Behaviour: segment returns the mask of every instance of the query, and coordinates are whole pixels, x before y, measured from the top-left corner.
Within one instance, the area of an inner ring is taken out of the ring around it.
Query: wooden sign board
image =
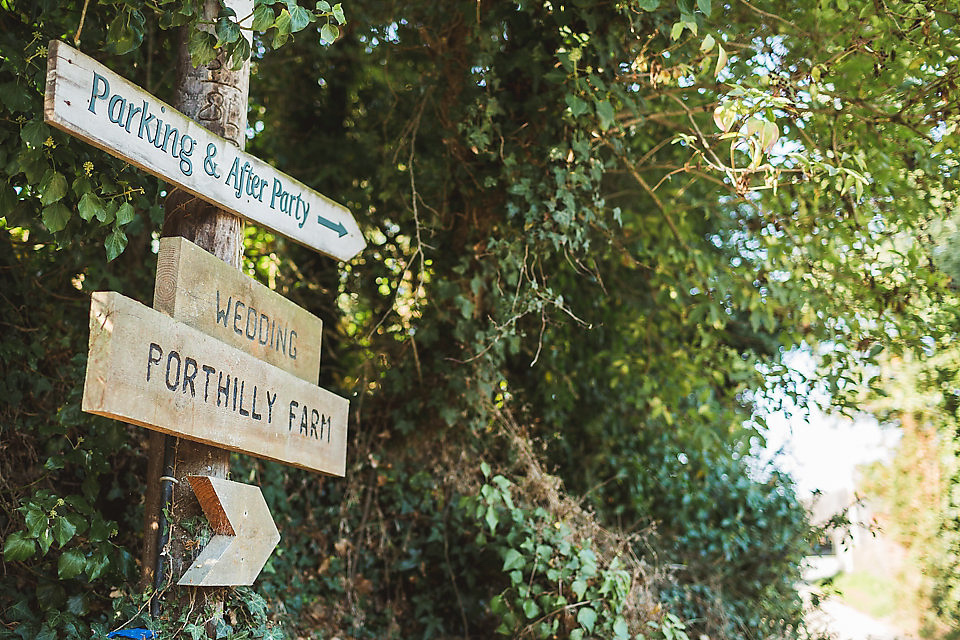
[[[137,302],[114,292],[95,292],[91,304],[89,350],[82,406],[83,410],[170,434],[332,475],[344,476],[349,401],[314,385]]]
[[[280,535],[259,487],[208,476],[189,476],[190,483],[215,533],[210,541],[180,579],[177,585],[204,586],[251,586],[280,539]]]
[[[347,261],[364,248],[365,241],[355,220],[347,209],[251,155],[242,151],[86,55],[59,41],[49,43],[44,115],[47,123],[96,146],[235,214],[334,258]]]
[[[179,237],[167,237],[160,240],[153,308],[168,314],[173,318],[314,384],[318,381],[320,363],[322,320],[187,240]]]

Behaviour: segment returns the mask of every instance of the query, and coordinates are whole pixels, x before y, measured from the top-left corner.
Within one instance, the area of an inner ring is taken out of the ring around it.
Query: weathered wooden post
[[[201,514],[200,506],[187,479],[190,475],[205,475],[226,479],[229,469],[229,451],[151,431],[145,509],[145,531],[142,564],[143,584],[160,589],[169,575],[180,576],[189,559],[182,530],[164,522],[164,508],[175,521]],[[223,50],[211,63],[194,67],[188,48],[190,34],[185,27],[178,31],[177,79],[174,106],[185,115],[242,149],[245,139],[249,86],[250,64],[248,60],[237,72],[229,69]],[[173,188],[166,198],[162,237],[183,236],[236,269],[240,267],[243,248],[242,219],[181,189]],[[228,0],[227,4],[240,19],[252,13],[254,0]],[[203,20],[215,21],[221,9],[218,0],[204,0]],[[174,313],[155,292],[154,308],[169,314]],[[252,38],[252,34],[245,30],[244,37]],[[154,599],[154,613],[159,601]]]

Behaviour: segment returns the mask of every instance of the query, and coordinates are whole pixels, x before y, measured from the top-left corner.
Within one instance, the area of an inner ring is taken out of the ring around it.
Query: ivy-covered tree
[[[650,637],[800,637],[803,617],[796,586],[807,526],[788,477],[759,481],[748,474],[745,456],[763,432],[751,418],[750,398],[768,388],[799,395],[780,357],[800,344],[830,344],[821,368],[838,403],[853,402],[865,361],[927,345],[952,330],[929,312],[942,301],[948,279],[934,267],[927,235],[955,181],[957,10],[947,3],[682,1],[405,3],[359,0],[340,6],[257,0],[250,53],[229,10],[201,33],[194,1],[101,3],[0,1],[0,196],[4,386],[0,497],[5,572],[0,580],[6,630],[21,637],[90,636],[135,621],[168,633],[201,632],[206,612],[181,620],[149,619],[134,587],[143,432],[79,413],[89,291],[110,288],[147,301],[166,185],[42,123],[46,42],[65,39],[163,99],[171,92],[175,26],[187,26],[196,63],[222,52],[234,62],[252,56],[249,151],[349,207],[365,231],[369,248],[349,263],[339,265],[261,229],[247,228],[246,270],[325,320],[321,385],[351,398],[348,477],[330,479],[238,457],[234,477],[261,485],[285,539],[255,590],[236,594],[214,625],[222,634],[374,637]]]

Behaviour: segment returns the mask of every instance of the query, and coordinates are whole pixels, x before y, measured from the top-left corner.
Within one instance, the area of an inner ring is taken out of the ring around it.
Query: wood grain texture
[[[314,384],[318,381],[320,365],[322,321],[314,315],[183,238],[160,238],[153,308],[168,314],[173,318]]]
[[[184,438],[341,477],[345,472],[348,401],[143,305],[115,292],[96,292],[91,304],[89,349],[82,410],[120,420]]]
[[[252,585],[272,552],[280,540],[280,536],[259,487],[213,477],[191,475],[189,481],[213,529],[215,534],[179,580],[178,585],[203,586],[229,586]]]
[[[227,141],[86,55],[61,42],[51,41],[48,48],[48,68],[44,108],[44,121],[141,168],[210,203],[339,260],[349,260],[365,247],[365,240],[349,210]],[[243,132],[238,123],[223,117],[239,99],[226,89],[222,92],[207,92],[196,106],[196,117],[207,124],[221,125],[226,134]]]

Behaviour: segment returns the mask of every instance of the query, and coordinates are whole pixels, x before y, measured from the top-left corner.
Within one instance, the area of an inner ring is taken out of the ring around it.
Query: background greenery
[[[254,590],[234,593],[216,627],[220,637],[665,637],[803,637],[797,581],[809,529],[788,478],[770,471],[749,473],[747,453],[763,439],[763,423],[751,410],[758,395],[802,400],[806,382],[782,364],[783,353],[799,347],[815,350],[834,402],[850,406],[864,388],[883,389],[875,374],[878,355],[926,357],[955,333],[950,277],[934,260],[940,222],[952,208],[957,108],[956,9],[951,3],[818,1],[404,2],[356,0],[343,7],[257,0],[248,150],[349,207],[365,231],[369,248],[343,265],[248,226],[245,270],[324,319],[322,385],[352,399],[347,477],[334,479],[238,457],[232,477],[261,486],[284,538]],[[1,634],[25,638],[94,637],[122,625],[147,624],[171,635],[199,637],[208,614],[199,610],[180,620],[150,619],[136,590],[146,438],[143,431],[80,413],[89,292],[106,288],[149,301],[165,184],[42,124],[46,42],[63,38],[161,98],[171,96],[175,25],[194,26],[198,10],[193,0],[76,2],[0,0],[0,351],[4,368],[0,409],[0,533],[4,537]],[[222,48],[235,62],[249,54],[226,12],[210,36],[194,35],[190,47],[199,62]],[[947,575],[939,615],[955,617],[960,598]]]

